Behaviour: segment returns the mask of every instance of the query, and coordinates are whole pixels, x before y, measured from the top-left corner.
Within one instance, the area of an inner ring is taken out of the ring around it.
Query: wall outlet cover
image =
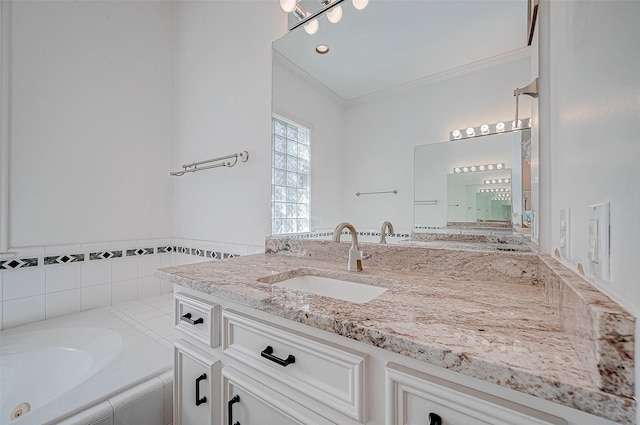
[[[609,282],[610,278],[610,202],[603,203],[590,206],[589,219],[588,257],[590,268],[590,272],[598,279],[605,282]]]

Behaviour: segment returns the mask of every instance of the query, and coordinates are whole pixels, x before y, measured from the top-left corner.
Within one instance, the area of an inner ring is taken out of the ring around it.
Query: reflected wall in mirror
[[[445,228],[449,226],[470,228],[519,226],[522,221],[522,173],[521,148],[523,140],[528,140],[530,129],[506,134],[498,134],[451,142],[434,143],[415,147],[414,161],[415,173],[415,196],[414,200],[415,228],[417,232]],[[489,170],[488,165],[503,164],[502,169]],[[480,170],[480,166],[485,166],[485,170]],[[461,170],[456,174],[455,169]],[[505,198],[500,200],[493,198]]]
[[[417,222],[414,216],[414,146],[448,139],[450,130],[504,119],[514,115],[513,89],[531,81],[530,51],[526,46],[526,0],[492,1],[372,1],[365,10],[357,11],[344,6],[344,16],[338,24],[331,24],[321,15],[319,31],[311,37],[299,27],[273,43],[273,112],[309,128],[311,141],[311,231],[332,231],[340,221],[352,222],[358,230],[379,231],[382,222],[389,219],[398,233],[410,233]],[[321,43],[329,44],[330,52],[324,55],[315,54],[315,46]],[[397,195],[387,194],[356,196],[356,192],[375,192],[397,190]],[[441,174],[443,192],[438,199],[446,200],[446,169]],[[529,99],[522,99],[520,106],[520,114],[526,117]],[[447,224],[446,211],[439,216],[438,227]]]

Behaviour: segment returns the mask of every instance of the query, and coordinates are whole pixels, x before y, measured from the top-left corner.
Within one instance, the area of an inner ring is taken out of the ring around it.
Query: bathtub
[[[81,412],[96,410],[99,405],[114,406],[109,400],[134,388],[141,388],[151,382],[172,369],[172,352],[170,348],[157,342],[118,317],[113,310],[108,308],[89,311],[13,328],[0,332],[0,374],[1,380],[0,425],[36,425],[84,422],[71,420]]]

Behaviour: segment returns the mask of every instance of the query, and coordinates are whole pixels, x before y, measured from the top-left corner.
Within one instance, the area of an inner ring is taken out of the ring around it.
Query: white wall
[[[391,220],[396,231],[409,232],[413,227],[414,176],[413,172],[414,146],[449,140],[449,131],[512,119],[515,114],[513,90],[530,82],[530,59],[525,57],[429,84],[390,96],[356,104],[347,109],[345,125],[346,142],[344,155],[349,161],[345,169],[343,200],[344,220],[352,221],[362,228],[378,229],[383,220]],[[398,189],[398,195],[374,195],[355,197],[356,192],[383,191]],[[528,116],[529,104],[527,99],[522,99],[521,117]]]
[[[541,18],[549,20],[548,24],[540,27],[541,73],[549,76],[541,87],[541,99],[548,99],[550,121],[544,124],[541,105],[541,126],[547,126],[549,138],[541,138],[541,147],[550,151],[550,163],[540,165],[550,183],[550,216],[541,229],[541,240],[549,253],[559,246],[559,221],[561,208],[571,208],[570,257],[564,260],[574,270],[580,262],[590,275],[587,255],[588,231],[588,209],[591,204],[611,201],[611,266],[610,283],[595,279],[595,284],[610,294],[639,317],[640,311],[640,288],[637,269],[640,235],[640,180],[638,170],[640,151],[637,134],[640,123],[640,50],[637,45],[640,38],[640,3],[623,1],[581,1],[577,2],[543,2]],[[636,353],[640,353],[640,326],[636,326]],[[636,368],[636,382],[640,382],[640,368]]]
[[[341,217],[342,201],[343,164],[347,161],[343,156],[344,134],[344,101],[294,67],[284,59],[275,60],[273,66],[273,112],[309,128],[311,132],[311,167],[310,171],[311,183],[311,231],[334,229]]]
[[[11,24],[10,146],[9,247],[152,238],[170,236],[172,187],[168,173],[171,167],[173,68],[173,6],[170,2],[56,1],[17,1],[12,3]]]
[[[250,156],[248,163],[240,163],[233,168],[207,170],[175,178],[175,207],[174,236],[186,239],[195,239],[246,244],[248,252],[264,249],[264,237],[270,234],[271,192],[270,186],[271,148],[270,136],[271,114],[271,42],[286,32],[286,14],[281,11],[278,2],[250,1],[217,1],[207,2],[181,1],[176,3],[177,23],[176,42],[177,46],[175,90],[176,96],[176,151],[172,162],[176,165],[198,161],[247,150]]]

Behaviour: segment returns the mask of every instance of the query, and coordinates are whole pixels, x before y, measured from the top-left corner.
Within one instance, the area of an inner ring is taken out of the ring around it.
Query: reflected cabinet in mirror
[[[309,232],[331,232],[339,222],[352,222],[358,231],[379,232],[383,222],[390,221],[397,233],[408,235],[418,227],[445,227],[449,223],[518,223],[522,213],[521,192],[516,200],[513,188],[510,202],[475,193],[481,183],[465,183],[463,204],[461,192],[448,193],[447,176],[458,166],[504,163],[514,180],[519,177],[515,133],[481,137],[476,140],[436,143],[449,138],[449,131],[509,119],[514,116],[513,89],[531,80],[530,52],[526,46],[526,0],[488,1],[399,1],[371,0],[364,10],[356,10],[350,1],[341,2],[343,17],[338,23],[330,23],[324,15],[317,16],[319,28],[312,36],[299,27],[273,42],[273,115],[309,130]],[[294,179],[288,169],[278,173],[273,182]],[[272,210],[289,220],[294,208],[275,208]],[[315,52],[319,44],[326,44],[330,49],[325,55]],[[521,100],[520,115],[528,116],[526,100]],[[275,145],[277,135],[272,135],[273,152],[280,154]],[[313,6],[300,0],[299,7]],[[438,200],[436,205],[421,202]],[[458,185],[453,175],[451,186]]]

